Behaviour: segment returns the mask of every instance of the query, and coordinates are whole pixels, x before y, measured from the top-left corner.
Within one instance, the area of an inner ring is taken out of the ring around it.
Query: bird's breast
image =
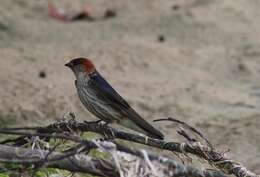
[[[86,108],[93,114],[99,118],[104,120],[107,121],[117,121],[121,116],[119,112],[112,108],[108,102],[99,97],[95,90],[90,86],[86,84],[82,84],[77,82],[77,86],[76,84],[78,94],[81,101]]]

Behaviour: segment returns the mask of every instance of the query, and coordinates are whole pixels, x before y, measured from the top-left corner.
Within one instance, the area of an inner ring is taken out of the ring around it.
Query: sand
[[[95,119],[82,106],[76,94],[73,73],[63,65],[72,58],[84,56],[91,58],[100,72],[129,103],[145,118],[149,121],[157,118],[168,117],[174,117],[187,122],[195,126],[205,133],[215,146],[224,151],[230,149],[229,156],[245,164],[251,170],[260,173],[260,61],[260,2],[252,0],[167,0],[163,1],[153,0],[115,0],[107,1],[103,0],[83,1],[53,1],[55,5],[66,9],[72,13],[80,9],[83,4],[88,3],[92,8],[93,17],[100,19],[93,22],[83,21],[68,23],[64,23],[48,17],[47,2],[43,0],[2,0],[0,8],[0,84],[0,121],[3,126],[36,125],[46,125],[51,122],[62,117],[67,111],[74,111],[80,119],[88,120]],[[175,128],[169,123],[157,123],[156,127],[162,129],[169,141],[176,137]],[[102,16],[106,8],[114,9],[117,14],[115,18],[102,20]],[[163,36],[165,41],[157,40]]]

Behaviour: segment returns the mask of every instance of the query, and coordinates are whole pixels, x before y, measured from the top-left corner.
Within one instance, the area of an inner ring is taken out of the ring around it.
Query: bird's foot
[[[99,124],[103,126],[107,126],[111,123],[113,122],[109,121],[106,121],[100,120]]]
[[[112,128],[111,127],[107,127],[105,131],[103,132],[103,136],[105,137],[101,138],[103,141],[110,141],[116,138],[116,137]]]

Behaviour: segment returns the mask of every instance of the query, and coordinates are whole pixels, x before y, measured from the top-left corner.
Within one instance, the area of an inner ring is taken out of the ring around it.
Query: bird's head
[[[76,58],[74,59],[73,59],[69,62],[64,65],[68,67],[74,72],[74,73],[77,78],[82,75],[87,76],[88,76],[96,72],[95,66],[94,65],[91,61],[90,59],[86,58]]]

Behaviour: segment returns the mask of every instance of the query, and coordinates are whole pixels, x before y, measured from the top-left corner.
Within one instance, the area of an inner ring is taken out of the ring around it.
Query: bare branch
[[[224,156],[224,154],[217,151],[211,147],[207,145],[203,145],[198,142],[181,143],[175,142],[167,142],[162,140],[154,139],[140,135],[141,134],[130,133],[117,129],[108,126],[103,124],[97,124],[79,123],[75,121],[71,121],[67,122],[61,122],[49,125],[49,126],[38,129],[37,133],[31,133],[19,131],[10,131],[13,129],[0,129],[0,133],[24,135],[44,137],[56,137],[67,139],[74,141],[82,142],[79,136],[71,135],[71,131],[80,132],[94,132],[111,138],[124,140],[162,149],[180,153],[187,153],[195,155],[199,157],[208,161],[212,166],[216,167],[227,174],[233,174],[238,177],[242,177],[246,176],[251,177],[257,177],[257,175],[252,172],[248,170],[243,166],[237,162]],[[63,134],[67,132],[67,136]]]
[[[148,153],[146,161],[149,161],[156,169],[153,173],[149,172],[151,170],[147,169],[147,163],[144,159],[144,154],[140,151],[136,151],[136,154],[141,154],[141,157],[123,153],[117,150],[116,145],[110,142],[96,142],[98,147],[107,152],[111,153],[114,159],[115,160],[109,161],[97,159],[86,155],[79,154],[75,154],[72,156],[66,156],[66,154],[58,152],[53,152],[41,150],[33,150],[28,148],[14,147],[4,145],[0,145],[0,162],[5,162],[30,165],[28,164],[37,164],[40,162],[45,161],[44,166],[49,167],[63,169],[73,172],[78,172],[89,173],[93,175],[104,176],[119,176],[120,169],[125,176],[137,176],[144,173],[149,173],[151,177],[159,174],[163,174],[163,176],[182,177],[186,176],[193,177],[225,177],[222,173],[215,171],[207,171],[209,170],[202,171],[190,166],[185,166],[167,158],[159,157],[149,154]],[[140,168],[143,168],[144,171],[136,169],[135,161],[139,161]],[[116,159],[118,160],[119,166],[116,165]],[[46,160],[47,155],[48,159]],[[126,160],[128,161],[126,164]],[[66,158],[59,158],[64,157]]]

